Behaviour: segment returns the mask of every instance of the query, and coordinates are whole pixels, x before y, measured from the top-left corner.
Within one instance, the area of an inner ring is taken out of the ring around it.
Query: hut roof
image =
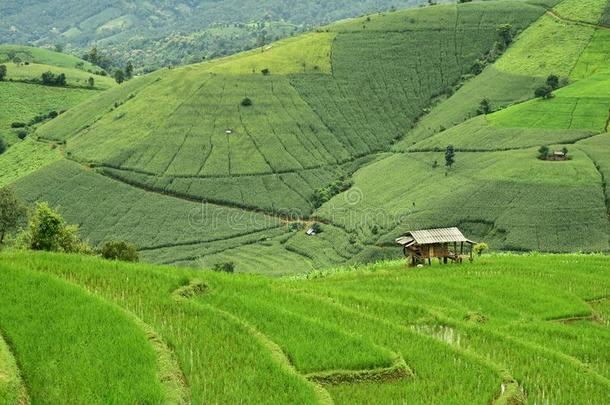
[[[407,247],[415,243],[422,245],[440,243],[465,242],[470,243],[474,243],[474,242],[466,238],[458,228],[449,228],[435,229],[411,231],[396,240],[397,243]]]

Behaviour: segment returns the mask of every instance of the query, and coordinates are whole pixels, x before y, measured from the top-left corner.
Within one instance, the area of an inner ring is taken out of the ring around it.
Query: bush
[[[41,78],[42,84],[50,86],[65,86],[66,84],[66,77],[64,73],[61,73],[57,75],[49,71],[47,71],[41,75]]]
[[[546,160],[548,158],[550,151],[549,147],[545,145],[544,145],[540,147],[538,151],[538,158],[542,160]]]
[[[486,115],[491,113],[492,112],[492,108],[490,100],[486,98],[484,98],[480,103],[476,113],[479,115]]]
[[[268,76],[270,74],[270,70],[267,68],[263,69],[262,69],[261,73],[265,76]]]
[[[218,263],[213,266],[213,270],[217,272],[232,273],[234,273],[235,269],[235,264],[231,262],[225,262],[221,263]]]
[[[0,81],[3,81],[5,78],[7,73],[7,69],[6,65],[0,65]]]
[[[7,147],[6,143],[3,138],[0,138],[0,155],[4,153],[6,151]]]
[[[105,259],[111,260],[115,260],[127,262],[139,262],[139,254],[136,246],[127,242],[123,241],[106,241],[101,245],[100,252],[101,256]]]
[[[252,106],[253,104],[252,100],[250,98],[246,97],[242,100],[241,104],[242,106],[247,107]]]
[[[28,229],[21,233],[18,239],[21,246],[29,249],[46,251],[72,253],[91,254],[92,250],[91,246],[78,238],[78,226],[74,225],[67,225],[61,215],[50,208],[46,202],[36,204],[35,211],[28,224]]]
[[[553,98],[553,89],[552,87],[548,85],[543,85],[545,86],[538,87],[535,91],[535,97],[540,98],[546,99],[550,99]]]
[[[11,128],[23,128],[27,126],[27,124],[22,122],[14,122],[11,124]]]
[[[489,246],[485,243],[478,243],[480,244],[476,244],[473,249],[474,253],[480,256],[484,253],[483,252],[489,249]]]
[[[553,74],[551,75],[549,75],[547,79],[546,84],[554,90],[559,88],[560,86],[560,80],[558,76]]]
[[[18,138],[21,140],[25,139],[27,136],[28,132],[25,130],[19,130],[17,133]]]

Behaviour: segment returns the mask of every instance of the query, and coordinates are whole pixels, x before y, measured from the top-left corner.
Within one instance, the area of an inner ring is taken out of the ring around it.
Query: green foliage
[[[5,78],[7,74],[7,69],[6,65],[0,65],[0,81],[3,81]]]
[[[556,75],[550,74],[552,75],[549,75],[546,81],[547,86],[548,86],[553,90],[555,90],[559,88],[560,86],[560,80],[558,76]]]
[[[0,246],[4,241],[5,236],[8,232],[16,230],[18,226],[25,217],[27,212],[24,204],[14,193],[12,189],[5,187],[0,188]]]
[[[29,249],[56,252],[77,253],[90,254],[92,250],[88,243],[79,239],[78,234],[78,227],[74,225],[67,225],[61,215],[50,208],[47,203],[42,202],[37,204],[28,224],[28,229],[23,231],[19,238],[19,244]]]
[[[66,77],[64,73],[61,73],[57,75],[51,72],[52,71],[46,71],[48,72],[44,72],[41,76],[41,81],[43,85],[54,86],[65,86],[66,84]]]
[[[329,200],[334,196],[349,189],[353,184],[351,180],[347,178],[342,177],[331,184],[322,188],[314,190],[312,197],[312,203],[315,208],[319,208],[323,204]]]
[[[450,169],[451,169],[455,162],[455,151],[453,145],[448,145],[445,151],[445,166]]]
[[[476,255],[481,256],[485,251],[489,249],[489,247],[487,243],[478,243],[473,247],[473,251]]]
[[[119,84],[122,84],[125,80],[125,75],[124,71],[119,69],[115,71],[114,76],[115,81]]]
[[[0,138],[0,155],[2,154],[6,151],[7,147],[5,140],[2,138]]]
[[[101,256],[105,259],[112,260],[116,260],[128,262],[139,262],[139,254],[136,246],[130,243],[123,241],[106,241],[101,244],[100,251]]]
[[[479,115],[485,115],[489,114],[493,111],[491,103],[489,99],[488,98],[484,98],[480,103],[476,113]]]
[[[248,97],[246,97],[242,99],[241,104],[244,107],[249,107],[253,105],[253,104],[252,100]]]
[[[221,263],[217,263],[213,266],[212,270],[217,272],[230,273],[234,273],[235,271],[235,264],[232,262],[225,262]]]
[[[547,85],[539,87],[536,89],[534,94],[536,98],[550,99],[554,97],[553,92],[553,87],[547,84]]]

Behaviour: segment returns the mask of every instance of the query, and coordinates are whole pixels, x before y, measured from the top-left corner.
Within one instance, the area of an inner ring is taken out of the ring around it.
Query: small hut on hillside
[[[468,256],[472,261],[474,242],[466,238],[459,229],[455,228],[449,228],[435,229],[411,231],[396,239],[397,244],[403,246],[403,251],[409,262],[412,266],[425,263],[426,258],[431,265],[431,258],[437,258],[445,263],[451,260],[454,262],[461,262],[465,256],[465,251],[467,251]]]

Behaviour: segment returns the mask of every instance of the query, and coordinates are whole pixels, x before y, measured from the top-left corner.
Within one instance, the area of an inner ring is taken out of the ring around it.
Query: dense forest
[[[0,43],[26,43],[38,46],[58,46],[68,52],[80,55],[94,44],[119,66],[130,60],[140,67],[146,66],[148,71],[162,66],[196,62],[206,59],[230,54],[300,32],[313,26],[361,14],[419,5],[427,0],[333,0],[327,1],[263,0],[259,1],[171,0],[132,1],[120,0],[96,0],[84,2],[76,0],[8,0],[0,2]]]

